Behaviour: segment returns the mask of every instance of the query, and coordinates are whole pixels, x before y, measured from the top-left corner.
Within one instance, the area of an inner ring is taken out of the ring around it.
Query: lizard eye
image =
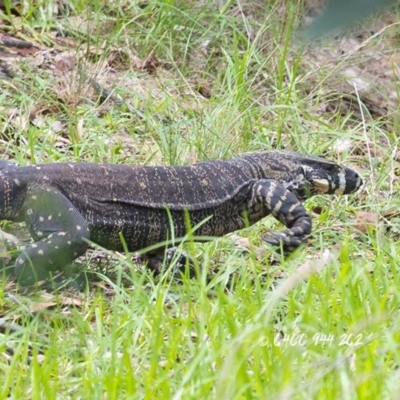
[[[327,173],[330,174],[336,173],[337,171],[336,165],[332,164],[327,164],[325,170],[326,168]]]

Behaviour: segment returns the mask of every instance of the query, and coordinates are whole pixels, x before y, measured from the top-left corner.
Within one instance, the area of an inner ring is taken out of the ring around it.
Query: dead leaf
[[[135,63],[132,63],[131,57],[129,53],[123,49],[119,48],[115,49],[111,49],[109,53],[108,60],[108,65],[113,68],[117,69],[119,68],[123,68],[127,69],[131,64],[135,65]]]
[[[298,277],[304,280],[310,276],[315,273],[321,272],[326,265],[334,258],[334,254],[327,248],[322,254],[321,258],[317,259],[317,258],[309,260],[299,266],[296,271]]]
[[[351,142],[353,141],[346,139],[337,139],[333,144],[333,148],[335,151],[335,153],[342,154],[346,152],[348,152],[354,147],[354,143]]]
[[[251,245],[248,238],[241,237],[237,235],[236,236],[236,237],[231,238],[234,239],[235,247],[242,250],[249,251],[251,246]]]
[[[274,293],[274,299],[276,300],[285,296],[300,283],[307,279],[313,274],[321,272],[331,261],[337,257],[336,253],[333,253],[331,250],[327,249],[322,254],[321,258],[317,259],[308,260],[304,263],[299,266],[296,271],[285,280],[284,280],[280,286],[278,286]]]
[[[347,68],[347,69],[343,71],[343,74],[350,85],[356,85],[358,90],[362,93],[362,92],[366,93],[370,91],[371,87],[371,83],[366,79],[363,77],[361,71],[357,69],[357,70],[353,68]]]
[[[361,212],[355,212],[356,218],[357,218],[357,222],[355,225],[356,228],[363,233],[367,233],[369,229],[376,229],[379,221],[379,215],[369,212],[363,211],[359,211]]]
[[[58,304],[55,302],[38,302],[40,303],[35,303],[30,306],[29,309],[31,313],[35,313],[41,311],[45,309],[52,308]]]
[[[316,206],[312,208],[312,212],[317,215],[321,215],[323,211],[322,207],[318,206]]]
[[[62,306],[71,305],[81,307],[84,305],[84,301],[83,298],[77,297],[66,297],[62,300],[61,305],[64,305]]]
[[[82,298],[76,297],[63,297],[49,296],[49,299],[39,302],[32,304],[29,308],[30,312],[33,313],[38,312],[45,309],[53,308],[57,306],[73,306],[82,307],[84,302]]]
[[[159,65],[159,63],[155,56],[151,55],[144,61],[142,69],[146,71],[150,74],[151,74],[155,73]]]
[[[65,37],[67,38],[54,36],[54,34],[52,34],[51,39],[54,43],[61,47],[74,48],[76,47],[76,43],[74,39],[73,38]]]
[[[7,241],[12,243],[17,244],[19,243],[19,239],[15,236],[11,234],[7,233],[0,229],[0,241]]]
[[[207,99],[210,99],[212,95],[212,90],[210,85],[206,83],[202,83],[200,82],[196,84],[196,89],[201,95]]]
[[[84,137],[84,119],[79,119],[77,125],[76,136],[77,134],[77,139]]]
[[[19,109],[14,108],[7,111],[7,114],[12,125],[24,132],[27,130],[30,124],[29,116],[25,113],[21,115]]]
[[[55,70],[56,75],[62,75],[66,72],[71,71],[75,68],[77,60],[75,54],[67,52],[57,54],[54,60],[56,71]]]
[[[61,121],[57,120],[51,124],[51,128],[54,133],[57,133],[62,131],[64,127],[63,123]]]
[[[32,125],[36,126],[35,127],[39,128],[43,127],[45,123],[45,119],[43,115],[42,114],[38,114],[32,119],[31,120]]]

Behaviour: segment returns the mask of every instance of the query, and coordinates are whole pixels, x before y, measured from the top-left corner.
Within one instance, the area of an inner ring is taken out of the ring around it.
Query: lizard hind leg
[[[171,276],[179,280],[181,278],[181,274],[185,274],[186,266],[188,266],[189,279],[196,277],[196,272],[194,268],[194,262],[192,258],[187,254],[179,250],[175,247],[170,247],[166,251],[162,250],[158,252],[154,252],[148,253],[142,256],[143,260],[147,262],[147,266],[156,276],[161,274],[166,268],[170,268],[172,265],[171,272]]]
[[[29,188],[24,205],[25,222],[34,241],[23,250],[15,262],[15,270],[17,281],[23,285],[31,285],[41,280],[50,278],[55,271],[63,270],[74,260],[85,253],[88,247],[87,241],[90,237],[88,223],[82,215],[68,199],[58,190],[50,187]]]

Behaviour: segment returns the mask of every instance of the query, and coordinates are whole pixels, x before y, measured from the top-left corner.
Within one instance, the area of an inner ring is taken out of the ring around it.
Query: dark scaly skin
[[[15,265],[16,275],[22,283],[29,284],[48,277],[51,271],[62,269],[86,251],[90,240],[109,250],[123,250],[120,235],[122,234],[129,251],[137,251],[171,238],[170,226],[172,217],[175,238],[183,237],[187,232],[186,215],[190,214],[190,226],[200,225],[194,236],[218,237],[252,224],[271,214],[288,228],[284,231],[271,233],[265,240],[274,245],[282,245],[288,253],[306,241],[311,232],[311,218],[300,202],[316,194],[345,194],[356,192],[363,182],[356,172],[323,159],[286,151],[274,150],[248,154],[232,160],[206,162],[190,166],[170,167],[160,167],[73,163],[65,164],[61,163],[24,167],[18,167],[5,161],[0,161],[0,218],[12,221],[25,221],[34,241],[18,257]],[[148,253],[149,257],[157,256],[156,252]]]

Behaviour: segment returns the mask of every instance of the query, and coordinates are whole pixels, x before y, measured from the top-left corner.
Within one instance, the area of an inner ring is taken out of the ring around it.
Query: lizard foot
[[[285,230],[280,232],[272,231],[268,232],[268,236],[262,236],[262,240],[268,243],[275,246],[282,246],[285,254],[288,254],[292,252],[297,248],[306,242],[308,235],[300,235],[294,236],[290,230]]]
[[[175,247],[167,248],[166,252],[158,253],[152,253],[144,255],[145,260],[147,260],[147,267],[151,269],[155,275],[159,275],[164,270],[172,265],[171,271],[171,275],[175,278],[180,279],[182,274],[185,274],[187,270],[189,278],[197,276],[193,267],[194,263],[193,259],[188,255],[180,251]]]

